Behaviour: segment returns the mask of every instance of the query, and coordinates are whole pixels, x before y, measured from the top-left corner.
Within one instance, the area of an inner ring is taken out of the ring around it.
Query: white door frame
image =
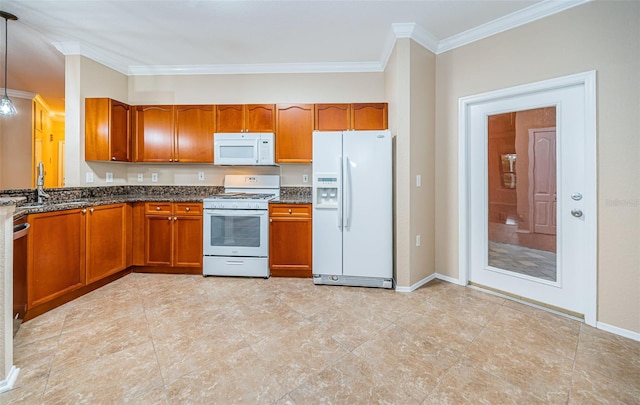
[[[584,317],[586,324],[596,327],[597,318],[597,165],[596,160],[597,156],[596,141],[597,130],[596,121],[596,70],[581,73],[465,97],[459,98],[458,155],[459,234],[459,281],[461,285],[469,284],[470,264],[470,218],[469,185],[470,171],[469,158],[470,114],[471,106],[505,98],[559,89],[571,86],[583,86],[585,98],[585,185],[584,194],[592,197],[585,200],[585,211],[590,213],[590,220],[587,226],[588,231],[586,253],[588,267],[584,269],[586,302]]]

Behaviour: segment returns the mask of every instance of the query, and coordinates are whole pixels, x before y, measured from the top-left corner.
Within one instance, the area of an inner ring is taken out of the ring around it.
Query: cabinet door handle
[[[82,209],[81,211],[83,214],[86,213],[87,210],[86,209]]]
[[[94,208],[91,208],[90,211],[92,214],[94,212]]]
[[[270,217],[269,222],[273,222],[273,219],[271,218]]]
[[[291,214],[292,212],[292,210],[290,209],[288,209],[288,213]]]
[[[158,211],[162,210],[161,209],[161,207],[157,206],[156,209]]]
[[[116,159],[116,157],[114,156],[110,159],[113,161],[117,160]]]
[[[169,159],[169,162],[172,162],[173,160],[174,159]]]
[[[176,221],[177,221],[177,217],[174,217],[173,220]]]
[[[170,222],[172,218],[171,217],[170,215],[168,218],[168,219]]]
[[[186,207],[186,211],[189,212],[190,211],[190,207]]]

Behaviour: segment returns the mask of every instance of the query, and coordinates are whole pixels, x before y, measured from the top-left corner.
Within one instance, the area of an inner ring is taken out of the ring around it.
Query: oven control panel
[[[252,209],[257,210],[268,210],[268,202],[234,201],[204,201],[204,209],[229,209],[248,210]]]

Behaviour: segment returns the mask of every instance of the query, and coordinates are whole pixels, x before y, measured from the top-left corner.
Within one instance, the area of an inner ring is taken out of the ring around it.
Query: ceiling
[[[9,22],[8,88],[38,94],[56,111],[64,111],[64,54],[78,54],[86,56],[128,75],[154,74],[379,71],[383,70],[395,39],[399,37],[411,37],[436,54],[579,4],[586,0],[447,0],[409,1],[227,0],[0,0],[0,9],[15,14],[20,20]]]

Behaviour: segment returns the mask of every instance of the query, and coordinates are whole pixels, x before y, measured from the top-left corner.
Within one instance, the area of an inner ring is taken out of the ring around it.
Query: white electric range
[[[268,202],[280,196],[280,177],[276,175],[226,175],[224,182],[225,193],[209,196],[203,200],[203,276],[222,276],[269,277],[268,254]]]

